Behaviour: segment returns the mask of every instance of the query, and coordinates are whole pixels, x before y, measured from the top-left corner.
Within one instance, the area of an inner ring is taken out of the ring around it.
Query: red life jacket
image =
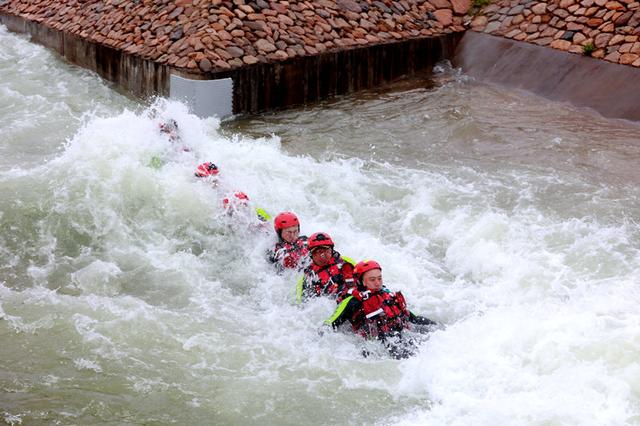
[[[319,296],[323,294],[336,295],[340,296],[338,303],[342,300],[342,296],[346,290],[354,285],[353,272],[353,266],[340,257],[339,253],[336,252],[327,265],[319,266],[313,263],[305,270],[305,291],[308,296]]]
[[[384,288],[378,292],[362,291],[353,291],[352,295],[362,303],[361,311],[356,314],[359,318],[353,324],[355,329],[366,337],[379,337],[377,336],[401,331],[409,326],[408,318],[410,314],[406,306],[406,302],[401,292],[392,292]]]
[[[283,240],[277,243],[276,244],[271,258],[274,263],[279,263],[284,268],[296,269],[296,268],[304,266],[302,264],[308,256],[309,252],[307,246],[307,236],[300,236],[297,240],[292,243],[287,242]]]

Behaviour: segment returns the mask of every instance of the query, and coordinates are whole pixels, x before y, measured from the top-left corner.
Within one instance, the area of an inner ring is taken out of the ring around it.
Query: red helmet
[[[229,209],[231,203],[233,207],[241,206],[245,206],[248,204],[249,198],[245,192],[237,191],[233,193],[234,199],[230,200],[230,197],[225,197],[223,200],[223,205],[225,209]]]
[[[380,264],[374,260],[365,260],[356,264],[353,272],[355,280],[361,283],[361,279],[364,274],[365,273],[371,270],[377,269],[382,270]]]
[[[279,234],[283,229],[294,226],[300,226],[299,220],[295,214],[291,212],[282,212],[275,217],[274,221],[274,225],[275,231]]]
[[[334,247],[334,243],[328,233],[319,232],[311,235],[308,240],[308,248],[311,252],[315,248],[323,246],[328,246],[332,248]]]
[[[195,172],[195,176],[202,178],[211,176],[215,176],[219,174],[219,169],[214,163],[210,162],[206,162],[197,166],[197,168]]]

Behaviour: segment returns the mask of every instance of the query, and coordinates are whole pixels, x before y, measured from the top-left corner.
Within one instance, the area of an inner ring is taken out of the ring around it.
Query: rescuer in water
[[[298,218],[293,212],[281,212],[274,218],[274,228],[278,238],[273,249],[269,251],[268,258],[276,267],[280,273],[286,269],[300,270],[309,263],[307,241],[307,237],[300,234],[300,223]]]
[[[335,244],[329,234],[325,232],[319,232],[311,235],[308,240],[308,248],[310,252],[311,264],[304,269],[304,275],[298,283],[296,294],[298,301],[306,297],[313,297],[327,295],[335,298],[339,303],[346,292],[354,286],[353,270],[353,266],[348,259],[343,258],[334,248]]]
[[[354,272],[355,286],[345,292],[345,298],[339,305],[333,315],[324,323],[336,329],[342,324],[348,320],[351,324],[353,331],[369,339],[380,339],[393,358],[406,358],[414,354],[416,349],[415,342],[403,334],[405,330],[409,330],[424,334],[428,333],[436,327],[437,323],[425,317],[416,315],[408,310],[404,297],[401,292],[392,292],[383,286],[382,269],[378,262],[371,260],[365,260],[355,265]]]

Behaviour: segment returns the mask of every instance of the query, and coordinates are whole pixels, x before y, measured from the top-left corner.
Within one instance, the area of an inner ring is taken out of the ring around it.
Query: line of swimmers
[[[384,286],[381,265],[375,260],[354,261],[335,250],[335,244],[327,232],[317,232],[308,237],[300,234],[300,221],[293,212],[281,212],[272,221],[278,240],[266,256],[280,274],[287,269],[302,273],[296,284],[296,303],[302,303],[312,297],[327,297],[335,299],[337,306],[333,314],[323,324],[337,331],[344,324],[349,323],[353,332],[365,338],[380,340],[393,358],[405,358],[415,354],[416,348],[414,340],[406,337],[404,332],[408,330],[422,334],[427,334],[439,325],[435,322],[421,315],[416,315],[409,310],[404,297],[400,291],[393,292]],[[223,206],[229,215],[249,212],[249,198],[243,191],[236,191],[223,199]],[[198,178],[207,180],[215,187],[218,181],[220,170],[213,162],[206,162],[197,166],[194,174]],[[170,142],[180,142],[177,124],[173,119],[160,125],[160,132],[168,135]],[[264,209],[257,207],[254,211],[261,229],[272,218]]]
[[[393,292],[384,286],[381,266],[376,260],[364,260],[356,263],[335,250],[335,244],[327,232],[317,232],[308,237],[300,234],[300,221],[293,212],[283,212],[274,217],[274,227],[278,240],[269,255],[269,259],[279,271],[290,269],[303,272],[296,285],[296,298],[298,303],[313,297],[328,297],[336,300],[337,307],[333,315],[323,323],[337,330],[342,324],[350,323],[352,331],[366,338],[380,340],[394,358],[405,358],[412,355],[416,351],[415,343],[410,339],[405,338],[404,331],[409,330],[422,334],[426,334],[436,328],[437,323],[421,315],[416,315],[409,310],[404,297],[400,291]]]
[[[249,197],[244,191],[234,190],[225,195],[222,201],[225,212],[229,215],[234,216],[245,216],[248,222],[253,222],[253,219],[258,219],[257,223],[248,224],[252,227],[257,228],[264,228],[264,224],[270,220],[271,216],[262,208],[254,208],[255,217],[249,217],[247,214],[250,201]],[[170,118],[158,124],[160,134],[166,136],[168,140],[175,149],[180,152],[190,152],[191,148],[185,144],[180,135],[178,124],[175,119]],[[219,173],[220,171],[217,165],[212,162],[205,162],[198,165],[194,173],[196,177],[208,181],[211,186],[215,188],[218,186]],[[155,169],[162,167],[163,162],[161,158],[156,155],[151,158],[149,166]]]

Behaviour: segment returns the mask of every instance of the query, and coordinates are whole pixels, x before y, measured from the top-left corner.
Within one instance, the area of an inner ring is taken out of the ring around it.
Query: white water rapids
[[[162,100],[143,106],[120,94],[91,73],[65,63],[54,54],[0,28],[0,424],[206,424],[605,425],[640,424],[640,184],[638,127],[532,97],[479,84],[442,65],[430,84],[411,82],[314,106],[223,123],[192,116],[183,105]],[[227,190],[242,190],[271,214],[290,209],[300,216],[303,234],[329,231],[341,253],[357,259],[374,258],[382,264],[387,287],[404,292],[411,310],[447,325],[422,344],[416,357],[395,361],[369,343],[374,356],[362,357],[362,340],[349,334],[316,332],[335,307],[330,300],[315,300],[300,308],[292,303],[293,275],[277,276],[263,255],[275,236],[240,226],[226,216],[220,199]],[[196,164],[213,160],[221,169],[221,188],[216,190],[192,176]],[[189,153],[174,148],[158,130],[159,121],[175,118]],[[153,157],[163,160],[160,168],[149,167]]]

